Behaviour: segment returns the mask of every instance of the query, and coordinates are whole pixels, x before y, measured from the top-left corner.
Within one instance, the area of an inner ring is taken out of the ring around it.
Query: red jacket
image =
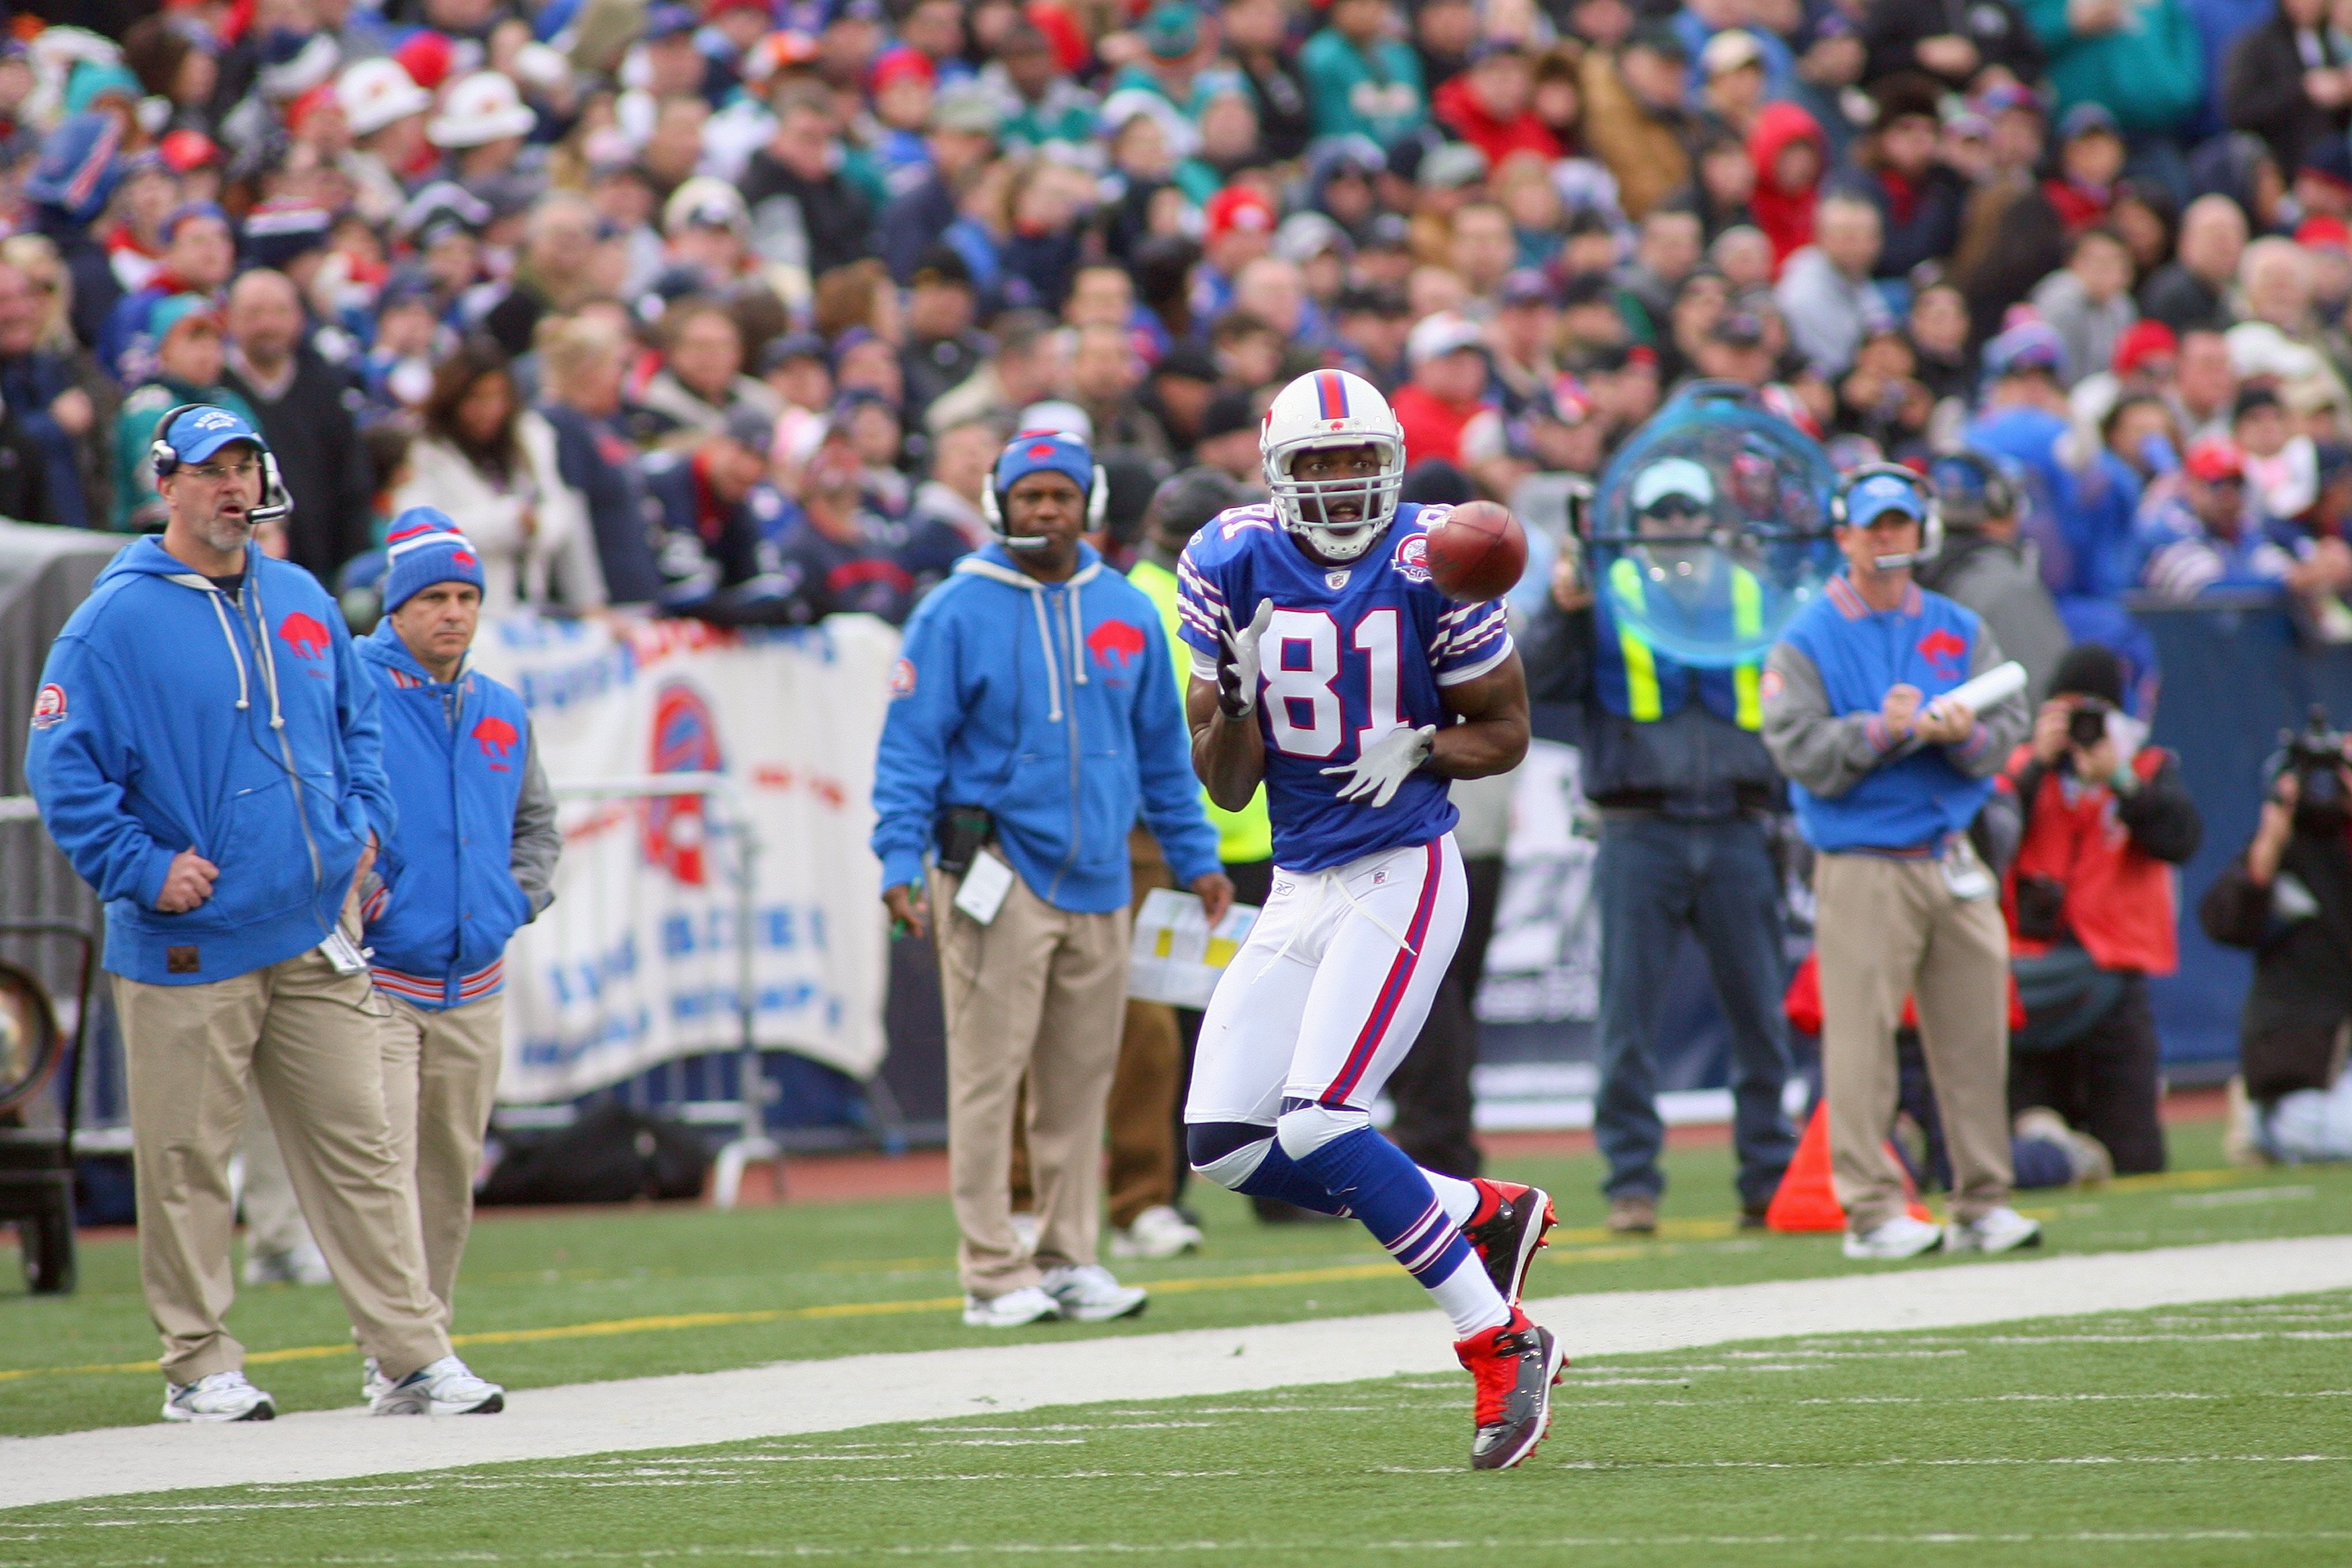
[[[1462,435],[1471,420],[1488,408],[1482,401],[1458,405],[1442,401],[1415,384],[1408,383],[1392,397],[1391,405],[1404,435],[1408,466],[1436,458],[1460,465]]]
[[[2048,878],[2063,886],[2063,920],[2101,969],[2167,975],[2177,968],[2175,868],[2134,844],[2117,815],[2116,795],[2105,785],[2068,792],[2071,778],[2053,769],[2044,772],[2031,803],[2025,834],[2003,885],[2004,910],[2015,932],[2017,879],[2023,874]],[[2136,752],[2131,766],[2144,784],[2152,781],[2169,757],[2162,748],[2148,746]],[[2032,759],[2031,746],[2021,745],[2012,754],[2004,773],[2013,782]],[[2032,957],[2047,951],[2051,944],[2012,935],[2013,952]]]
[[[1772,244],[1775,274],[1791,253],[1811,243],[1819,182],[1794,194],[1782,192],[1774,182],[1774,166],[1781,152],[1793,142],[1809,141],[1821,156],[1822,171],[1827,171],[1827,142],[1818,122],[1804,110],[1791,103],[1775,102],[1763,106],[1746,140],[1755,175],[1755,185],[1748,203],[1752,216]]]
[[[1495,119],[1470,89],[1470,73],[1465,71],[1443,84],[1433,96],[1432,106],[1435,119],[1486,154],[1490,170],[1498,169],[1506,159],[1517,153],[1535,153],[1549,163],[1563,156],[1557,136],[1531,110],[1508,121]]]

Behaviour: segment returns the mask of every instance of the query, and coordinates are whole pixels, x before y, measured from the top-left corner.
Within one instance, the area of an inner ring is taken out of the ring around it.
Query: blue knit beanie
[[[1090,496],[1095,478],[1095,463],[1087,445],[1076,436],[1061,432],[1041,430],[1022,432],[1004,448],[994,468],[993,488],[1000,500],[1022,479],[1040,471],[1055,471],[1069,477],[1083,493]]]
[[[421,590],[446,582],[469,583],[480,590],[486,585],[483,571],[474,548],[447,516],[435,508],[412,508],[396,517],[387,537],[388,571],[385,577],[383,605],[387,616]]]

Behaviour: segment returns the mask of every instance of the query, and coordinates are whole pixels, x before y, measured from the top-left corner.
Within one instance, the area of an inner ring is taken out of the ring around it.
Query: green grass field
[[[1209,1399],[1097,1404],[803,1438],[341,1482],[108,1499],[0,1514],[0,1563],[110,1568],[331,1563],[1019,1561],[1302,1563],[1862,1564],[1905,1563],[2082,1565],[2320,1564],[2352,1560],[2352,1291],[2316,1297],[2007,1324],[1990,1330],[1791,1340],[1596,1362],[1569,1374],[1549,1442],[1524,1468],[1497,1476],[1465,1470],[1467,1378],[1416,1377]]]
[[[676,1208],[487,1216],[475,1233],[457,1298],[460,1350],[479,1371],[516,1388],[981,1342],[957,1318],[952,1227],[943,1198],[816,1204],[731,1212]],[[1199,1257],[1121,1269],[1156,1289],[1149,1314],[1135,1322],[1088,1329],[1059,1324],[990,1337],[984,1342],[1237,1325],[1419,1308],[1425,1299],[1354,1225],[1262,1227],[1229,1194],[1194,1185],[1211,1238]],[[1496,1173],[1542,1183],[1559,1197],[1562,1228],[1529,1281],[1530,1295],[1712,1284],[1850,1272],[1833,1237],[1777,1237],[1736,1232],[1727,1149],[1672,1152],[1666,1232],[1654,1241],[1620,1242],[1600,1232],[1597,1158],[1504,1162]],[[80,1292],[66,1299],[0,1298],[0,1436],[152,1422],[162,1392],[131,1241],[112,1239],[85,1248]],[[2194,1124],[2173,1130],[2175,1173],[2092,1191],[2024,1195],[2023,1206],[2045,1220],[2053,1250],[2093,1251],[2352,1229],[2352,1169],[2240,1172],[2220,1168],[2217,1126]],[[229,1321],[248,1348],[250,1372],[288,1412],[356,1404],[359,1364],[334,1291],[278,1287],[244,1291]]]

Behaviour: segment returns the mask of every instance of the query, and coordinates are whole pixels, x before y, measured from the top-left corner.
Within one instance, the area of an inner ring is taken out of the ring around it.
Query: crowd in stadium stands
[[[1686,376],[1743,381],[1851,462],[1971,447],[1998,460],[2025,498],[2020,540],[2073,633],[2123,644],[2137,679],[2146,658],[2115,607],[2124,592],[2288,594],[2325,636],[2352,635],[2352,553],[2337,536],[2352,500],[2352,6],[2342,0],[168,0],[0,45],[0,513],[129,531],[160,522],[144,447],[163,411],[200,397],[252,414],[278,453],[298,508],[274,548],[343,588],[373,576],[387,518],[416,503],[444,509],[485,552],[490,612],[645,606],[733,624],[798,624],[846,608],[898,618],[979,537],[983,456],[1016,425],[1082,433],[1111,469],[1113,539],[1131,551],[1153,482],[1194,461],[1255,485],[1255,420],[1281,380],[1317,364],[1351,368],[1394,395],[1416,465],[1443,462],[1500,500],[1535,473],[1592,469]]]
[[[248,415],[268,437],[297,508],[267,543],[362,606],[394,515],[437,507],[480,551],[488,613],[688,615],[723,625],[798,625],[845,610],[898,620],[985,535],[988,466],[1015,428],[1077,434],[1108,470],[1108,553],[1133,560],[1158,482],[1197,465],[1262,495],[1256,424],[1277,387],[1309,368],[1344,366],[1393,398],[1418,495],[1517,499],[1547,475],[1595,472],[1682,382],[1728,379],[1828,445],[1840,467],[1974,453],[1951,500],[1979,605],[2039,618],[2036,698],[2069,637],[2116,649],[2126,709],[2152,690],[2153,647],[2122,610],[2126,595],[2275,596],[2319,638],[2352,639],[2352,0],[165,0],[0,42],[0,515],[131,532],[162,526],[148,445],[169,408],[204,400]]]

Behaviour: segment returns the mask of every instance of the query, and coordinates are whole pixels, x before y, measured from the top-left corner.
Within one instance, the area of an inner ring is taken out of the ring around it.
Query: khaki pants
[[[1894,1038],[1906,994],[1915,997],[1922,1046],[1938,1104],[1953,1173],[1952,1214],[1963,1223],[2008,1202],[2012,1179],[2006,1091],[2008,1045],[2008,942],[2000,909],[1993,897],[1958,900],[1934,860],[1825,852],[1816,859],[1817,943],[1822,1016],[1822,1050],[1835,1193],[1853,1232],[1864,1232],[1904,1213],[1903,1172],[1885,1144],[1897,1104],[1898,1080]]]
[[[934,870],[929,892],[940,964],[947,1040],[949,1141],[953,1205],[961,1232],[960,1269],[966,1291],[985,1300],[1039,1283],[1042,1268],[1096,1262],[1105,1114],[1125,1000],[1130,917],[1127,910],[1087,915],[1062,910],[1040,900],[1017,875],[992,922],[983,927],[951,907],[960,879]],[[1015,1101],[1027,1075],[1025,1129],[1041,1231],[1034,1258],[1019,1256],[1011,1228],[1008,1176]]]
[[[414,1207],[402,1184],[384,1110],[380,1038],[385,1009],[364,973],[340,975],[317,949],[230,980],[178,987],[113,979],[128,1066],[142,1288],[163,1342],[163,1371],[176,1384],[242,1367],[244,1349],[222,1325],[234,1294],[228,1258],[234,1217],[226,1167],[239,1140],[249,1081],[259,1089],[302,1211],[311,1222],[361,1344],[395,1381],[449,1353],[448,1341],[435,1319]]]
[[[1107,1110],[1109,1148],[1108,1212],[1111,1225],[1124,1228],[1150,1207],[1172,1205],[1176,1196],[1178,1100],[1183,1071],[1182,1041],[1174,1009],[1167,1005],[1129,999],[1125,1005],[1124,1024]],[[1130,830],[1131,911],[1139,909],[1149,890],[1175,886],[1157,839],[1139,825]],[[1024,1140],[1013,1138],[1010,1201],[1015,1210],[1029,1210],[1034,1203]]]
[[[314,1245],[257,1088],[248,1089],[240,1152],[245,1162],[241,1205],[246,1218],[247,1254],[257,1257],[281,1257],[298,1253]]]
[[[384,1102],[402,1178],[416,1206],[429,1289],[437,1310],[436,1321],[446,1333],[451,1322],[454,1283],[471,1227],[474,1181],[489,1121],[501,1060],[503,995],[496,994],[439,1012],[420,1008],[396,996],[384,996],[392,1014],[381,1033]]]

